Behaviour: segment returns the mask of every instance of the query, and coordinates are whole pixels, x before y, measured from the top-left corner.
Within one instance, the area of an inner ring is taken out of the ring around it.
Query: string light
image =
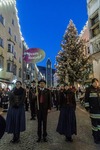
[[[5,5],[10,5],[8,4],[12,5],[10,4],[15,4],[16,1],[14,0],[0,0],[0,6]]]

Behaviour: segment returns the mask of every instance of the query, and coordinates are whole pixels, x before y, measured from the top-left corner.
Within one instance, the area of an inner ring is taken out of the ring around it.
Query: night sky
[[[50,58],[52,63],[52,68],[54,68],[55,60],[55,56],[56,58],[57,54],[61,48],[60,44],[63,36],[67,27],[69,23],[69,20],[72,19],[78,31],[79,34],[81,30],[82,30],[88,18],[87,13],[87,9],[86,0],[23,0],[25,1],[20,0],[16,0],[17,2],[18,15],[20,23],[21,29],[22,34],[29,48],[39,48],[44,50],[46,54],[46,56],[44,60],[42,62],[38,63],[37,64],[37,65],[46,66],[46,62],[48,58]]]

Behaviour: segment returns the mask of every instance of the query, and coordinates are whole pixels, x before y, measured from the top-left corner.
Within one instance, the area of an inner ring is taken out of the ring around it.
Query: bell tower
[[[46,66],[46,75],[47,87],[51,87],[52,85],[52,67],[51,60],[48,58]]]

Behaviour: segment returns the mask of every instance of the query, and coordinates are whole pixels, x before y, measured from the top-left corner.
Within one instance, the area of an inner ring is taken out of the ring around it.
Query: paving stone
[[[38,143],[36,142],[37,138],[37,120],[30,120],[30,112],[26,112],[26,131],[21,133],[21,139],[20,143],[14,144],[8,142],[12,139],[12,135],[10,134],[5,133],[5,134],[1,140],[0,143],[0,150],[100,150],[100,145],[96,145],[93,141],[93,139],[91,129],[91,125],[89,115],[78,103],[77,105],[76,115],[77,117],[77,135],[75,136],[73,136],[73,143],[70,143],[65,141],[65,137],[60,135],[56,132],[56,128],[58,120],[59,115],[59,111],[56,111],[54,108],[48,115],[48,142],[45,143],[43,142]],[[6,113],[4,115],[6,118]]]

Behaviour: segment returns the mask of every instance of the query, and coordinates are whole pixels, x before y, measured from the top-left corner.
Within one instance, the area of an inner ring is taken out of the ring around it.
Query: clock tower
[[[52,60],[48,59],[46,65],[46,75],[47,87],[51,87],[52,85],[52,70],[51,61]]]

